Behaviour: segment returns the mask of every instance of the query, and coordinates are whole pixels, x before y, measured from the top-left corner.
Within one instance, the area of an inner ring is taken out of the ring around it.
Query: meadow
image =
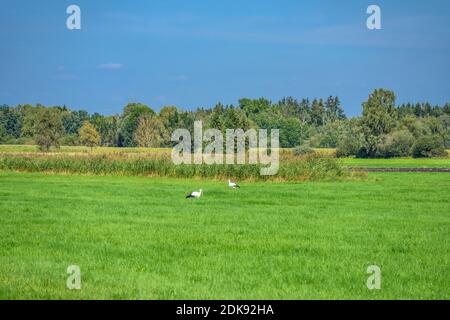
[[[328,299],[450,299],[450,246],[450,175],[431,173],[370,173],[367,179],[351,181],[291,183],[243,183],[241,190],[229,190],[225,181],[220,181],[134,177],[59,175],[55,174],[0,172],[0,299]],[[366,287],[368,265],[379,265],[382,271],[382,289],[370,291]],[[68,265],[80,265],[82,284],[81,290],[67,290],[66,285]],[[198,188],[204,188],[204,197],[190,201],[184,198],[185,194]]]
[[[66,147],[44,154],[37,152],[35,146],[0,146],[0,295],[0,299],[450,299],[450,199],[450,173],[374,173],[353,175],[350,167],[398,167],[449,168],[450,159],[333,159],[333,149],[317,151],[323,156],[297,159],[287,150],[282,151],[282,167],[287,178],[267,181],[252,178],[255,168],[178,169],[174,171],[166,166],[167,149],[135,149]],[[66,289],[67,269],[69,265],[81,266],[82,290]],[[378,265],[382,271],[382,290],[368,290],[366,284],[369,265]],[[242,174],[241,190],[230,190],[227,185],[227,177]],[[204,197],[192,200],[185,199],[185,194],[203,188]]]
[[[346,165],[350,167],[357,168],[450,168],[450,158],[449,157],[445,158],[404,158],[382,159],[369,159],[347,158],[342,159],[342,162]]]

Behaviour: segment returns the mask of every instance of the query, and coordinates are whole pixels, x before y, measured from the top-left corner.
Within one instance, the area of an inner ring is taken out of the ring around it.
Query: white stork
[[[189,198],[200,198],[202,194],[202,190],[201,188],[198,192],[196,191],[192,192],[192,193],[187,195],[186,198],[186,199]]]
[[[228,180],[228,186],[233,189],[238,189],[241,187],[236,183],[235,183],[230,180]]]

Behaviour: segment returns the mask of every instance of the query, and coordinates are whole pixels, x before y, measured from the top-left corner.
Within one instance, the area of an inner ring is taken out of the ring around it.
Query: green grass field
[[[421,159],[407,158],[379,159],[367,159],[347,158],[342,159],[344,164],[350,167],[367,168],[450,168],[450,158],[425,158]]]
[[[439,173],[370,173],[368,179],[342,182],[274,183],[244,183],[239,191],[229,190],[225,182],[198,180],[153,179],[144,177],[102,177],[0,172],[0,299],[7,299],[228,299],[450,299],[450,175]],[[66,270],[69,265],[80,265],[82,277],[82,289],[71,291],[66,288]],[[368,265],[379,265],[382,271],[382,289],[371,291],[366,288]],[[203,187],[205,197],[191,201],[184,199],[184,194]]]

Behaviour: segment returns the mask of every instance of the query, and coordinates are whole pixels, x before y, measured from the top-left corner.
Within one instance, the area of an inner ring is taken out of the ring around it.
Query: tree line
[[[112,115],[91,114],[84,110],[72,110],[64,106],[56,106],[48,107],[41,105],[0,106],[0,144],[37,144],[43,151],[62,145],[111,146],[118,147],[170,147],[174,144],[171,140],[171,133],[178,128],[193,130],[194,121],[202,120],[204,128],[216,128],[225,132],[226,129],[280,129],[280,147],[293,148],[299,146],[337,148],[338,154],[343,156],[356,155],[362,157],[383,157],[412,155],[417,142],[432,145],[432,154],[437,155],[439,150],[450,146],[450,104],[435,106],[425,103],[395,105],[396,95],[390,90],[376,89],[363,104],[363,111],[360,117],[347,118],[338,96],[331,96],[325,99],[296,99],[292,97],[286,97],[275,103],[265,98],[254,99],[244,98],[239,100],[237,105],[224,105],[220,103],[211,108],[199,108],[194,111],[185,111],[173,106],[165,106],[157,113],[150,107],[141,103],[129,103],[120,114]]]

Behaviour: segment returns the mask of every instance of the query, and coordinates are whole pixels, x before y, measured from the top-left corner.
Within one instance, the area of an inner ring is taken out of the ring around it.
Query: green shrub
[[[402,130],[398,131],[395,131],[389,134],[383,139],[382,143],[378,145],[377,150],[376,156],[385,158],[398,157],[406,157],[411,155],[411,151],[414,143],[414,136],[407,130]]]
[[[66,146],[77,146],[81,143],[79,143],[79,139],[77,135],[75,134],[71,134],[69,135],[65,135],[61,140],[61,145]]]
[[[448,155],[444,148],[442,139],[438,136],[434,135],[421,136],[423,137],[418,138],[413,147],[412,155],[416,158],[433,157],[444,157]]]
[[[2,143],[6,138],[6,130],[2,124],[0,124],[0,143]]]
[[[294,147],[293,154],[296,156],[302,156],[314,153],[315,152],[313,148],[306,144],[299,146],[295,148]]]
[[[351,176],[349,169],[345,166],[344,166],[340,160],[333,157],[324,157],[316,153],[310,153],[296,161],[287,163],[280,166],[279,176],[289,178],[293,181],[321,181],[336,180]]]
[[[34,142],[33,138],[27,137],[21,137],[17,138],[10,136],[5,136],[1,141],[2,144],[13,145],[25,145],[34,144]]]
[[[338,158],[345,157],[353,156],[357,155],[361,147],[361,142],[357,139],[352,139],[351,137],[347,137],[345,136],[338,142],[336,151],[336,155]]]

